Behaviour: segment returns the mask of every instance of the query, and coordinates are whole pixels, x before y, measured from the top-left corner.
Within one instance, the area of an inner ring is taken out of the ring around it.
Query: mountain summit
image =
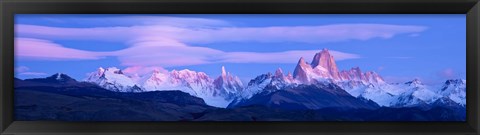
[[[230,74],[230,72],[226,72],[225,68],[223,65],[222,68],[221,76],[215,79],[213,83],[217,92],[213,94],[219,94],[219,95],[223,94],[224,96],[228,96],[228,98],[232,98],[236,95],[235,94],[243,90],[243,85],[239,78]]]
[[[308,83],[310,82],[310,78],[309,76],[313,69],[312,68],[310,64],[306,63],[303,57],[301,57],[293,73],[293,77],[298,80],[302,82],[306,82]]]
[[[339,80],[340,78],[339,72],[335,61],[333,56],[329,53],[328,49],[324,48],[321,52],[315,54],[315,55],[312,61],[311,65],[313,69],[318,69],[322,71],[328,71],[327,73],[329,74],[331,78],[335,80]]]
[[[329,80],[333,82],[350,81],[359,81],[367,84],[370,83],[378,84],[379,83],[385,83],[382,77],[376,73],[372,71],[367,72],[363,73],[359,67],[356,67],[346,71],[345,70],[340,72],[337,67],[336,62],[333,55],[331,55],[328,49],[323,49],[323,50],[315,54],[311,64],[306,63],[303,57],[301,57],[294,71],[293,77],[301,82],[306,84],[310,84],[312,80]]]
[[[88,78],[84,81],[97,84],[101,87],[105,88],[106,89],[118,92],[141,92],[142,90],[133,80],[124,74],[123,74],[122,70],[119,69],[115,67],[112,67],[105,69],[101,67],[99,68],[98,68],[96,72],[94,72],[90,73]]]

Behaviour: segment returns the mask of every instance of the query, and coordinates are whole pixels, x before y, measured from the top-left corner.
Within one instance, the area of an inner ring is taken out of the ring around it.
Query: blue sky
[[[364,71],[376,71],[389,82],[402,82],[418,78],[427,83],[435,83],[442,82],[446,79],[465,78],[466,68],[466,23],[464,14],[432,15],[304,15],[267,15],[204,15],[200,14],[190,15],[16,15],[16,29],[16,76],[20,78],[44,77],[59,72],[66,73],[79,80],[83,80],[87,73],[95,71],[99,67],[117,67],[123,69],[131,67],[160,67],[170,70],[188,69],[205,72],[213,78],[221,74],[221,66],[225,66],[228,71],[246,81],[266,72],[273,72],[278,68],[282,68],[284,72],[292,72],[300,56],[310,61],[316,52],[326,47],[332,51],[340,70],[346,70],[358,66]]]

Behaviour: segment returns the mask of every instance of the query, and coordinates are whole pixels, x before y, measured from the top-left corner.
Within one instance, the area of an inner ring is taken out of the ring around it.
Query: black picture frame
[[[480,22],[479,0],[438,0],[434,1],[424,0],[294,0],[186,0],[57,0],[4,0],[0,2],[1,16],[0,27],[1,35],[0,40],[1,44],[0,49],[1,58],[0,83],[1,88],[0,97],[0,133],[5,135],[16,134],[243,134],[386,134],[430,134],[434,135],[449,134],[475,135],[480,133],[479,117],[480,113],[479,107],[480,103],[479,84],[479,68]],[[184,13],[199,14],[263,14],[267,13],[280,14],[385,14],[466,14],[467,18],[467,89],[467,122],[462,122],[56,122],[34,121],[14,121],[13,105],[14,51],[14,14],[21,14],[186,14]]]

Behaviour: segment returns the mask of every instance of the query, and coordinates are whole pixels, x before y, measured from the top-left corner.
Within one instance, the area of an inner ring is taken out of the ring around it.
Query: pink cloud
[[[78,59],[76,60],[87,59],[97,59],[101,58],[97,53],[93,52],[86,51],[68,48],[62,46],[53,42],[45,40],[28,38],[15,38],[15,55],[21,58],[33,59],[50,60],[73,60]]]
[[[129,66],[158,66],[167,67],[180,66],[197,65],[222,62],[231,63],[296,63],[300,57],[311,58],[319,50],[297,50],[281,52],[257,53],[259,52],[226,52],[204,47],[194,47],[176,42],[179,45],[168,45],[171,42],[165,42],[166,45],[154,45],[146,44],[133,46],[123,50],[107,52],[96,52],[67,48],[53,42],[45,40],[26,38],[17,38],[15,46],[16,48],[16,55],[22,58],[44,60],[94,60],[103,58],[107,56],[113,56],[119,59],[122,65]],[[335,57],[336,60],[340,60],[360,58],[358,55],[335,51],[330,50],[331,54]]]
[[[439,72],[438,75],[441,77],[448,79],[453,79],[458,78],[458,74],[452,69],[450,68],[446,68],[448,69],[445,69]]]
[[[30,68],[25,66],[17,66],[19,67],[15,67],[15,74],[19,75],[30,76],[43,76],[47,75],[47,73],[39,72],[34,72],[30,71]]]
[[[126,49],[110,53],[110,55],[117,56],[123,65],[128,66],[160,66],[165,67],[180,66],[197,65],[213,63],[296,63],[300,57],[311,58],[314,54],[319,52],[321,50],[299,50],[279,52],[226,52],[209,48],[202,47],[180,46],[136,46]],[[330,50],[330,53],[339,61],[343,60],[360,58],[359,55]]]
[[[297,63],[299,59],[299,58],[303,57],[310,61],[311,59],[315,54],[321,51],[317,50],[296,50],[294,51],[275,52],[267,53],[245,52],[235,52],[227,53],[225,54],[223,62],[240,63]],[[342,52],[334,51],[328,51],[334,56],[335,60],[339,61],[347,59],[353,59],[360,58],[360,56],[355,54],[351,54]]]
[[[422,26],[404,25],[372,24],[341,24],[317,26],[292,26],[286,27],[282,26],[266,27],[234,27],[230,26],[226,27],[211,28],[205,27],[198,28],[180,27],[165,25],[151,25],[141,26],[119,27],[76,28],[71,28],[51,27],[20,24],[16,26],[16,32],[22,36],[37,38],[78,40],[94,40],[105,41],[126,42],[132,45],[143,42],[165,41],[166,40],[184,43],[205,43],[228,42],[291,42],[314,43],[337,42],[351,40],[367,40],[375,38],[382,38],[387,39],[402,34],[409,34],[421,32],[428,28]]]
[[[15,72],[26,72],[31,69],[27,68],[29,67],[23,66],[18,66],[20,67],[15,67],[14,71],[15,69]]]
[[[223,54],[223,52],[218,50],[202,47],[178,46],[135,46],[122,50],[109,53],[115,56],[120,60],[123,65],[130,66],[139,66],[137,65],[146,66],[154,66],[158,65],[164,67],[178,66],[197,65],[210,63],[214,63],[208,58],[216,57],[219,55]]]
[[[117,51],[105,52],[94,52],[68,48],[62,46],[51,41],[27,38],[16,38],[16,55],[21,58],[45,60],[91,60],[100,59],[107,56],[113,56],[118,58],[123,65],[128,66],[161,66],[165,67],[180,66],[196,65],[223,62],[232,63],[296,63],[300,57],[309,58],[319,51],[317,50],[299,50],[280,52],[261,53],[253,52],[226,52],[204,47],[195,47],[184,45],[150,45],[146,44],[133,46],[129,48]],[[334,57],[339,60],[359,58],[358,55],[334,51],[330,51]]]
[[[197,27],[193,28],[185,26],[180,26],[165,24],[160,24],[140,26],[118,27],[76,28],[68,28],[26,25],[16,25],[16,34],[22,37],[31,37],[29,38],[17,38],[15,46],[17,51],[16,54],[21,58],[48,60],[91,60],[100,59],[107,56],[113,56],[119,59],[123,66],[161,66],[165,67],[195,65],[223,62],[234,63],[296,63],[300,57],[309,58],[319,51],[315,50],[296,50],[281,52],[258,53],[254,52],[225,52],[211,48],[190,46],[186,44],[229,42],[289,42],[316,43],[335,42],[351,40],[366,40],[376,38],[382,38],[387,39],[402,34],[408,34],[421,32],[427,29],[422,26],[398,25],[376,24],[341,24],[317,26],[298,26],[286,27],[282,26],[268,27],[232,27],[232,26],[212,28],[206,27]],[[83,40],[106,41],[118,42],[127,45],[125,49],[107,52],[96,52],[67,48],[48,40]],[[358,55],[334,51],[330,51],[336,60],[340,60],[360,58]],[[34,39],[35,38],[47,39],[46,40]]]

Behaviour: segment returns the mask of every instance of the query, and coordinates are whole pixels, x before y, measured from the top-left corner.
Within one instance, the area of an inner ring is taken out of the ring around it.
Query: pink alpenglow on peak
[[[97,72],[95,72],[91,73],[91,74],[88,79],[90,80],[91,79],[97,79],[102,76],[105,71],[105,69],[101,67],[100,66],[97,70]]]
[[[293,73],[293,77],[303,83],[309,84],[310,83],[310,79],[309,75],[312,74],[312,70],[313,70],[310,64],[306,63],[303,57],[301,57]]]
[[[226,96],[231,97],[233,98],[234,94],[240,92],[242,89],[243,91],[243,84],[237,76],[234,76],[229,73],[231,72],[226,72],[225,68],[226,67],[222,66],[222,72],[221,76],[220,76],[214,80],[213,84],[214,84],[216,90],[219,90],[215,93]]]
[[[154,69],[151,75],[146,75],[137,82],[142,85],[145,89],[146,90],[152,90],[161,89],[163,84],[164,86],[166,83],[170,83],[169,80],[169,74],[167,73],[160,72],[160,70],[156,69]]]
[[[345,71],[346,70],[341,71],[341,76],[346,80],[354,80],[358,81],[365,80],[365,75],[364,77],[363,73],[359,67],[354,67],[349,70]]]
[[[227,74],[224,66],[222,66],[221,75],[223,77],[225,77]]]
[[[320,52],[315,54],[311,64],[306,63],[303,57],[301,57],[294,71],[293,77],[301,83],[309,84],[313,80],[330,80],[334,82],[351,81],[358,81],[367,84],[371,83],[376,84],[381,84],[385,83],[382,77],[376,73],[372,71],[367,72],[363,73],[359,67],[356,67],[346,71],[345,70],[340,72],[337,67],[334,57],[329,53],[328,49],[324,49]]]
[[[287,75],[288,78],[293,78],[293,76],[290,71],[289,71]]]
[[[366,80],[364,81],[369,82],[371,82],[379,84],[381,84],[385,83],[384,79],[378,74],[376,72],[370,71],[368,72],[366,72],[365,75]]]
[[[215,80],[209,77],[206,73],[193,71],[188,69],[167,71],[162,68],[141,67],[131,68],[133,67],[128,68],[128,76],[124,74],[122,70],[114,67],[105,69],[100,67],[97,71],[90,73],[85,81],[97,84],[102,87],[109,90],[119,92],[133,92],[156,91],[167,91],[178,90],[200,98],[204,99],[207,104],[218,107],[225,107],[233,100],[237,93],[243,90],[243,85],[239,78],[231,74],[225,70],[225,67],[222,67],[221,75],[217,78]]]
[[[275,73],[273,77],[277,79],[279,79],[284,82],[288,84],[293,83],[294,83],[294,80],[292,75],[289,71],[288,74],[285,76],[282,69],[280,68],[278,68],[275,72]]]
[[[340,73],[342,80],[358,81],[361,82],[368,84],[368,83],[379,84],[384,84],[385,82],[383,78],[378,74],[376,72],[370,71],[363,73],[359,67],[355,67],[345,71],[346,70],[341,71]]]
[[[129,77],[123,74],[122,70],[119,69],[115,67],[111,67],[106,69],[104,69],[101,67],[95,72],[90,73],[86,80],[84,81],[88,82],[95,83],[102,87],[113,91],[120,92],[139,92],[143,90]]]
[[[319,70],[322,71],[328,71],[328,73],[327,73],[330,77],[331,78],[335,80],[339,80],[340,78],[339,72],[334,59],[333,55],[330,54],[328,50],[329,49],[324,48],[321,52],[315,54],[315,55],[312,61],[312,68],[324,68]]]
[[[284,77],[284,76],[283,72],[281,68],[278,68],[275,72],[275,77],[280,78],[280,77]]]

